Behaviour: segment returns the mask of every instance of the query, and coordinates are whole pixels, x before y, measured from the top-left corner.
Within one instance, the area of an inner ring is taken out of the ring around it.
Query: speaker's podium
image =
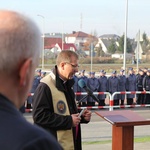
[[[112,124],[112,150],[133,150],[134,148],[134,126],[145,125],[150,125],[150,120],[147,120],[130,110],[122,110],[120,111],[100,111],[94,112],[98,115],[107,121]]]

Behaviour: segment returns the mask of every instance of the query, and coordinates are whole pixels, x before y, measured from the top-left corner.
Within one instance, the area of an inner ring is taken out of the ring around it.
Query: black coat
[[[150,76],[145,76],[143,79],[143,87],[146,91],[150,91]]]
[[[52,97],[51,91],[49,87],[44,83],[40,83],[38,87],[35,92],[33,99],[33,117],[34,123],[35,123],[45,129],[49,132],[52,133],[57,139],[57,135],[56,131],[59,130],[68,130],[72,129],[74,141],[75,150],[81,150],[81,134],[80,125],[79,123],[78,132],[78,136],[76,139],[76,128],[74,127],[72,127],[72,117],[70,116],[65,116],[54,113],[54,111]],[[75,97],[74,92],[72,89],[73,84],[74,82],[73,80],[69,80],[64,84],[66,84],[65,88],[63,83],[63,82],[59,77],[57,73],[56,74],[56,86],[59,91],[63,91],[65,95],[70,113],[71,114],[79,113],[78,112],[75,102]],[[88,123],[82,118],[81,122]],[[66,86],[67,90],[67,92],[65,89]]]
[[[0,96],[0,122],[1,120],[0,127],[0,149],[3,150],[48,150],[50,149],[55,150],[59,150],[61,149],[59,145],[52,135],[50,135],[42,129],[36,126],[34,126],[25,120],[25,119],[22,115],[9,100],[5,97],[1,95]]]

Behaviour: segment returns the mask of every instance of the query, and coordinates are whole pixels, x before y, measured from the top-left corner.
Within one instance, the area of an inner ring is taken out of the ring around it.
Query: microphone
[[[90,91],[92,90],[88,87],[87,86],[84,80],[82,79],[81,78],[78,82],[79,87],[85,89],[85,90],[89,96],[91,96],[95,101],[99,103],[99,99],[94,95],[93,96],[93,91]]]

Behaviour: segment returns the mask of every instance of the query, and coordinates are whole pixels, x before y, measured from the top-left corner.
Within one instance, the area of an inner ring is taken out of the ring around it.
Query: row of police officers
[[[111,94],[115,93],[113,92],[130,91],[150,91],[150,70],[146,68],[143,69],[139,69],[138,74],[135,74],[133,68],[129,68],[128,71],[128,75],[126,76],[124,75],[124,71],[122,68],[118,76],[117,73],[115,70],[111,73],[111,76],[107,78],[106,73],[104,70],[100,70],[99,75],[98,77],[95,76],[95,72],[89,72],[88,77],[85,74],[85,70],[82,70],[79,75],[80,76],[75,75],[74,78],[75,83],[73,87],[75,93],[78,92],[86,92],[84,88],[79,87],[78,82],[80,79],[84,80],[88,88],[89,88],[94,92],[108,92]],[[76,98],[77,102],[78,100],[80,106],[95,106],[95,101],[90,95],[84,96],[86,95],[80,95],[76,96]],[[139,104],[150,104],[150,94],[137,94],[136,97],[136,103]],[[123,94],[118,94],[120,95],[115,95],[114,100],[114,105],[124,105],[125,95]],[[101,106],[105,106],[106,93],[101,95],[94,95],[98,98],[99,102],[98,104]],[[134,101],[135,95],[136,94],[127,94],[126,97],[127,101],[127,105],[132,105]]]

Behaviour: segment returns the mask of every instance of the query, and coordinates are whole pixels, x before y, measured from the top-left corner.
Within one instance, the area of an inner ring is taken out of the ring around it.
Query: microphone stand
[[[80,99],[77,103],[78,104],[84,100],[84,99],[88,97],[88,95],[86,95],[86,96]]]

